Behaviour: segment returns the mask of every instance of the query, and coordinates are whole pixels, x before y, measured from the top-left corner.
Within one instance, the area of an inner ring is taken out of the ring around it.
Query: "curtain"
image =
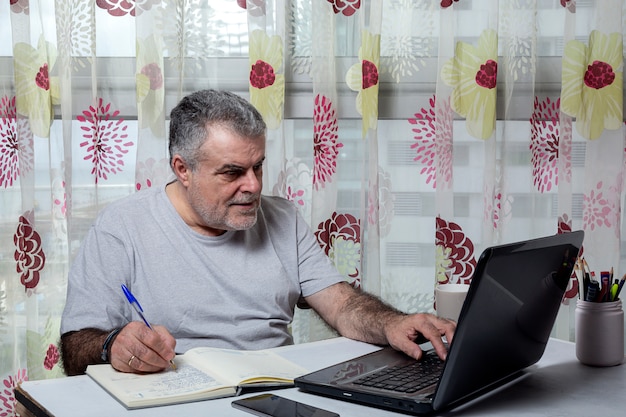
[[[617,278],[626,272],[622,243],[624,185],[623,46],[624,1],[526,0],[140,0],[8,0],[0,5],[0,402],[0,416],[13,416],[15,403],[12,390],[20,381],[63,377],[58,351],[60,317],[65,301],[67,273],[79,245],[99,210],[111,201],[169,181],[167,137],[169,111],[186,93],[205,88],[228,89],[246,97],[260,110],[268,125],[264,193],[286,197],[299,208],[324,250],[349,283],[377,295],[403,311],[433,311],[434,287],[438,282],[470,283],[479,254],[488,246],[579,229],[586,231],[583,253],[591,271],[597,275],[612,268]],[[292,330],[297,343],[334,335],[310,309],[298,308]],[[574,273],[552,335],[574,341],[574,310],[580,283]]]

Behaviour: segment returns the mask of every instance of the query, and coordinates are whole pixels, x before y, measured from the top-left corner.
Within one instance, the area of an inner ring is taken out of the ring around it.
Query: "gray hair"
[[[172,110],[170,114],[169,144],[170,164],[174,155],[179,154],[188,165],[191,170],[195,170],[197,162],[199,149],[209,136],[211,127],[217,125],[230,129],[241,137],[250,138],[264,137],[266,130],[266,125],[261,115],[252,104],[236,94],[227,91],[207,90],[202,90],[190,94],[182,99]]]

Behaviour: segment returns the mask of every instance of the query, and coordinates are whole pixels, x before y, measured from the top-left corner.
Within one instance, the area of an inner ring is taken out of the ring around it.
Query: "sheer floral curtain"
[[[433,311],[433,285],[442,281],[469,283],[479,254],[486,246],[577,229],[587,231],[583,254],[595,273],[614,267],[619,278],[626,270],[621,244],[624,161],[623,72],[624,2],[568,0],[218,0],[204,1],[182,0],[11,0],[0,3],[0,331],[0,415],[14,415],[13,387],[21,381],[63,376],[58,351],[60,313],[64,305],[67,271],[80,241],[101,207],[115,200],[169,180],[167,147],[168,112],[183,95],[202,88],[229,89],[249,99],[263,113],[269,127],[263,192],[287,197],[299,207],[325,251],[348,281],[407,311]],[[297,309],[293,332],[298,342],[328,337],[333,334],[309,309]],[[554,329],[554,336],[573,341],[573,310],[579,286],[574,276]]]

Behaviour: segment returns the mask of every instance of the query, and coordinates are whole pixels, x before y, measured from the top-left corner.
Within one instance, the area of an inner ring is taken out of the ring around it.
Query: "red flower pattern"
[[[103,101],[99,98],[97,107],[90,106],[88,110],[77,116],[77,120],[84,124],[80,128],[86,133],[82,136],[87,140],[79,144],[82,148],[86,148],[87,154],[83,159],[90,160],[94,164],[90,174],[95,174],[95,182],[97,183],[99,178],[107,179],[109,174],[115,174],[122,171],[124,164],[123,156],[128,153],[128,148],[134,145],[132,141],[125,142],[128,136],[126,133],[127,127],[123,119],[115,119],[119,113],[118,109],[110,114],[111,104],[103,105]]]
[[[496,87],[497,83],[497,62],[489,59],[486,63],[481,65],[480,69],[477,73],[475,77],[476,83],[480,86],[488,89],[492,89]]]
[[[250,84],[254,87],[260,89],[273,85],[275,81],[276,77],[273,67],[269,64],[261,60],[257,60],[255,64],[253,64],[250,73]]]
[[[47,370],[52,370],[52,369],[59,361],[60,355],[58,349],[54,344],[50,344],[47,351],[46,356],[44,360],[44,368]]]
[[[332,239],[340,236],[346,240],[350,240],[355,242],[360,243],[360,223],[357,218],[350,214],[339,214],[335,211],[331,217],[331,218],[320,224],[317,231],[315,232],[318,242],[326,254],[328,254],[332,243]]]
[[[579,282],[575,270],[573,270],[568,287],[564,295],[563,303],[565,304],[569,301],[566,301],[577,297],[579,292]],[[564,233],[568,233],[572,231],[571,220],[568,215],[564,213],[559,217],[558,222],[558,228],[557,233],[560,234]],[[578,256],[583,256],[583,249],[581,246]]]
[[[350,214],[339,214],[335,211],[330,218],[324,222],[319,224],[317,231],[315,232],[318,242],[328,257],[334,241],[338,238],[348,241],[352,241],[356,243],[360,243],[360,222],[357,218]],[[358,279],[360,268],[357,268],[357,272],[349,276],[356,279],[352,284],[357,287],[360,286],[360,279]]]
[[[315,97],[314,118],[314,155],[313,184],[316,189],[323,188],[325,183],[330,182],[336,171],[338,153],[343,144],[337,142],[338,136],[338,122],[334,103],[328,97],[318,95]]]
[[[11,98],[4,96],[0,102],[0,185],[6,187],[11,186],[18,177],[20,172],[19,161],[20,147],[18,141],[17,121],[16,117],[15,96]]]
[[[50,84],[48,70],[48,65],[46,62],[40,69],[38,73],[36,75],[35,82],[38,87],[44,90],[48,91],[50,87]]]
[[[615,73],[610,64],[596,60],[589,66],[584,76],[584,83],[589,87],[597,90],[610,85],[615,81]]]
[[[15,409],[17,402],[14,395],[14,389],[21,383],[28,380],[26,369],[20,369],[15,376],[8,375],[10,376],[2,381],[2,387],[0,387],[0,417],[12,417],[16,415],[16,411]]]
[[[415,126],[412,131],[417,135],[413,138],[417,141],[411,145],[411,149],[415,150],[417,155],[413,160],[424,165],[420,171],[420,175],[426,175],[426,184],[432,183],[433,188],[436,188],[436,180],[437,172],[443,175],[444,182],[448,182],[451,178],[452,174],[452,132],[451,119],[446,113],[450,114],[449,101],[439,112],[439,118],[435,114],[435,95],[429,101],[431,107],[420,109],[420,112],[415,114],[413,119],[408,119],[409,123]],[[435,164],[437,157],[441,165],[439,168]],[[437,130],[439,131],[439,138],[435,135]]]
[[[10,7],[12,12],[16,14],[23,13],[26,15],[29,15],[29,1],[31,0],[10,0]]]
[[[450,250],[449,259],[451,263],[452,271],[452,276],[457,276],[458,283],[470,284],[476,265],[476,260],[474,256],[474,247],[473,243],[464,233],[458,224],[451,222],[447,222],[440,217],[436,217],[436,230],[435,241],[436,245]]]
[[[364,90],[374,86],[378,84],[378,80],[379,74],[376,66],[373,62],[366,60],[362,60],[362,89]]]
[[[560,3],[562,7],[566,8],[569,12],[574,13],[576,12],[576,0],[560,0]]]
[[[350,16],[354,15],[359,8],[360,8],[361,2],[360,0],[326,0],[332,4],[333,10],[336,15],[340,13],[346,16]]]
[[[442,8],[447,8],[451,6],[455,3],[461,0],[441,0],[440,4]]]
[[[151,63],[145,66],[140,70],[141,74],[145,75],[149,78],[150,82],[150,90],[157,90],[163,87],[163,74],[160,67],[155,63]]]
[[[256,17],[264,16],[266,12],[265,13],[266,8],[266,4],[265,0],[250,0],[251,6],[253,7],[247,8],[247,0],[237,0],[238,6],[242,8],[247,10],[250,15]]]
[[[137,181],[135,185],[136,190],[138,191],[144,188],[149,188],[156,184],[160,184],[166,182],[170,173],[169,163],[166,157],[157,162],[154,158],[148,158],[145,162],[139,161],[137,162],[136,173],[136,177]]]
[[[143,10],[149,10],[153,5],[162,3],[160,0],[96,0],[96,6],[101,9],[106,10],[111,16],[120,17],[127,15],[135,16],[140,14]]]
[[[561,141],[559,112],[560,104],[560,99],[553,101],[548,98],[541,102],[535,96],[534,110],[530,121],[531,125],[531,139],[530,144],[531,158],[531,162],[533,166],[533,180],[534,184],[540,192],[550,191],[552,187],[558,185],[558,168],[559,158],[566,158],[565,162],[567,169],[565,175],[570,176],[571,156],[569,141]]]
[[[16,248],[14,254],[14,258],[16,262],[16,270],[20,276],[20,281],[27,291],[34,288],[38,285],[40,277],[40,271],[45,267],[45,255],[41,243],[41,238],[39,234],[32,225],[34,215],[32,211],[29,211],[20,216],[18,226],[14,238],[14,244]]]
[[[612,227],[613,210],[612,209],[609,200],[603,195],[603,183],[599,182],[596,186],[596,190],[591,190],[589,194],[584,194],[583,199],[584,203],[583,218],[584,229],[595,230],[595,228],[604,226],[608,228]]]

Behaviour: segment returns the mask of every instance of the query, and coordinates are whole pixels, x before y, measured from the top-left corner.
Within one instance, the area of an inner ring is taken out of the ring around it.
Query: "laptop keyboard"
[[[441,375],[444,363],[434,352],[423,356],[419,361],[412,362],[405,365],[399,366],[388,367],[376,372],[367,375],[352,382],[353,384],[405,393],[414,393],[438,382]]]

